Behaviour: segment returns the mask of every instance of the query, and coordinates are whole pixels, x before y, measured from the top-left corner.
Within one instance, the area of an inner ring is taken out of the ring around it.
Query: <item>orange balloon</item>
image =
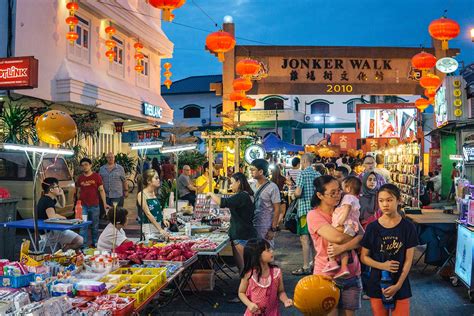
[[[311,275],[303,278],[296,284],[294,295],[294,304],[297,309],[305,315],[326,315],[332,311],[333,309],[337,307],[340,295],[340,291],[332,280],[329,280],[320,275]]]
[[[77,135],[77,127],[75,122],[70,115],[62,111],[54,110],[50,110],[39,117],[36,122],[36,128],[39,139],[44,142],[49,144],[58,145],[63,143],[73,138]]]

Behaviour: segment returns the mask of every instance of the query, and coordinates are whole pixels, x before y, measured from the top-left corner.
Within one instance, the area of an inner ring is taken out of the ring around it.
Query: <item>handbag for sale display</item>
[[[297,230],[298,219],[297,212],[297,200],[293,200],[288,207],[288,209],[285,216],[284,223],[285,228],[289,230],[291,232],[295,234],[296,234]]]

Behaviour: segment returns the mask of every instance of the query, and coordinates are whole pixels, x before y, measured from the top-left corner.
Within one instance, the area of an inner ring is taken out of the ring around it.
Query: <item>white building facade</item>
[[[38,88],[32,89],[10,91],[11,95],[27,97],[30,106],[35,106],[39,99],[45,101],[50,109],[60,109],[73,114],[96,111],[102,124],[97,140],[86,139],[84,145],[91,156],[96,156],[108,151],[122,151],[121,134],[115,132],[113,122],[122,121],[126,130],[141,129],[166,123],[173,122],[173,112],[161,96],[161,67],[162,59],[172,57],[173,44],[166,36],[161,27],[161,11],[150,6],[145,0],[119,0],[112,2],[102,2],[94,0],[78,0],[79,9],[75,14],[79,22],[75,27],[75,31],[80,37],[72,44],[65,38],[69,28],[64,20],[70,15],[66,7],[67,0],[52,1],[48,0],[10,0],[3,2],[0,15],[0,49],[1,57],[25,56],[34,56],[39,62]],[[114,50],[117,56],[111,61],[104,55],[107,50],[105,28],[111,25],[118,31],[111,38],[116,44]],[[144,45],[143,71],[139,72],[135,71],[135,52],[134,44],[138,41]],[[152,112],[160,115],[147,115],[144,110],[144,103],[155,108]]]

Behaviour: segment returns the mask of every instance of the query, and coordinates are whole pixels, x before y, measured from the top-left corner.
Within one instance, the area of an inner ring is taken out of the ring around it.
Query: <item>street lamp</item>
[[[323,118],[323,134],[324,140],[326,137],[325,129],[326,127],[326,118],[330,118],[329,119],[330,122],[334,122],[336,119],[335,117],[331,116],[328,114],[325,113],[314,117],[315,122],[316,121],[320,121],[321,117]]]
[[[44,157],[47,154],[54,154],[59,155],[70,156],[74,154],[73,150],[57,148],[53,148],[37,146],[3,143],[0,147],[5,150],[22,151],[24,152],[32,168],[33,172],[33,209],[34,231],[34,242],[33,247],[36,252],[39,250],[39,238],[38,221],[38,217],[36,205],[37,193],[36,186],[38,173]]]
[[[474,42],[474,28],[471,28],[470,33],[472,42]]]

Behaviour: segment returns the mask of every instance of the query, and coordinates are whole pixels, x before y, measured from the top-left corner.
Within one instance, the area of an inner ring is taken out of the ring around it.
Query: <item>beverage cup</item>
[[[86,215],[82,215],[82,219],[85,223],[87,220],[88,216]]]

